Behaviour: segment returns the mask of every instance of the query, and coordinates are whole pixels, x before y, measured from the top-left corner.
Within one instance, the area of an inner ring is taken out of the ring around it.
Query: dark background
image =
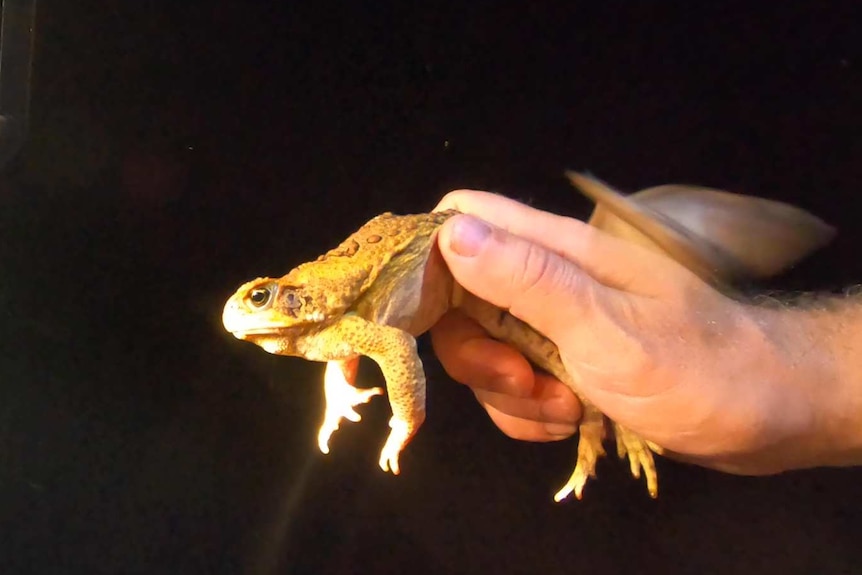
[[[327,458],[316,451],[315,432],[322,413],[321,367],[298,359],[273,357],[224,333],[219,321],[223,302],[241,282],[259,275],[278,275],[327,249],[376,213],[428,211],[447,190],[459,187],[491,189],[560,213],[588,217],[590,207],[560,177],[564,168],[587,169],[626,191],[673,181],[697,183],[799,203],[839,227],[838,241],[771,287],[833,290],[862,280],[859,221],[862,174],[862,28],[855,2],[696,3],[620,2],[473,3],[422,8],[406,3],[122,1],[39,2],[30,139],[0,183],[0,573],[15,573],[736,573],[858,573],[862,567],[862,473],[855,470],[819,470],[758,479],[729,476],[660,460],[661,498],[653,502],[624,466],[608,459],[582,501],[555,505],[550,497],[570,471],[575,442],[545,445],[514,442],[495,430],[469,392],[448,379],[424,342],[430,389],[428,422],[402,458],[403,474],[396,479],[376,469],[377,452],[386,434],[387,405],[379,400],[365,409],[364,423],[341,429]],[[362,383],[380,384],[380,373],[366,363]]]

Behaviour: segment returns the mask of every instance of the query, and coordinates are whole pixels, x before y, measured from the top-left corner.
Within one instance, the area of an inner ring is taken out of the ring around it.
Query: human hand
[[[578,220],[552,215],[487,192],[461,190],[448,194],[437,207],[481,216],[484,221],[469,215],[455,216],[440,229],[438,244],[455,279],[470,292],[526,322],[555,342],[580,394],[609,417],[669,451],[674,457],[735,473],[764,474],[810,464],[815,448],[808,439],[816,415],[811,382],[819,379],[787,355],[797,342],[775,326],[776,320],[769,311],[734,301],[718,292],[673,260],[609,235]],[[513,438],[537,441],[555,440],[573,434],[582,409],[578,399],[565,384],[546,374],[536,373],[519,351],[487,337],[478,325],[456,310],[446,315],[432,330],[432,343],[445,368],[453,378],[470,386],[497,426]],[[787,373],[792,363],[796,373]]]

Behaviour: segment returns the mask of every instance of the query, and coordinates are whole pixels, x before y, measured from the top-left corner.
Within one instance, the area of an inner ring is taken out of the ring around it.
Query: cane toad
[[[429,329],[449,308],[460,308],[484,327],[491,335],[516,347],[535,364],[564,382],[577,394],[573,378],[566,372],[556,346],[533,328],[506,312],[469,294],[454,282],[436,248],[436,231],[455,211],[398,216],[387,212],[372,219],[336,247],[314,261],[300,265],[281,278],[259,278],[243,284],[226,303],[223,314],[224,327],[240,339],[255,343],[270,353],[296,356],[327,363],[324,378],[326,412],[318,436],[319,448],[327,454],[329,439],[343,418],[356,422],[361,418],[354,408],[384,391],[380,388],[362,389],[354,387],[359,357],[368,356],[380,365],[392,408],[391,430],[379,456],[381,469],[399,474],[399,455],[425,419],[426,380],[414,338]],[[625,197],[594,178],[569,172],[570,181],[597,204],[589,223],[613,234],[671,256],[710,283],[725,288],[739,278],[759,278],[775,274],[830,240],[833,230],[813,215],[786,204],[704,188],[685,186],[659,186]],[[567,483],[554,496],[558,502],[573,492],[580,500],[586,480],[594,474],[597,459],[604,454],[605,416],[585,400],[576,465]],[[650,496],[657,497],[658,485],[653,455],[662,449],[612,421],[619,457],[629,456],[631,473],[637,478],[643,471]]]

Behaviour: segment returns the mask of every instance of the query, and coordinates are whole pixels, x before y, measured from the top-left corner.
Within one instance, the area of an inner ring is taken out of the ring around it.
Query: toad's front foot
[[[324,379],[324,389],[326,404],[324,419],[318,433],[318,445],[321,452],[325,454],[329,453],[329,441],[332,435],[339,427],[342,418],[355,422],[361,421],[361,416],[353,407],[366,403],[374,396],[383,394],[382,388],[359,389],[354,386],[359,362],[359,357],[344,361],[327,361]]]
[[[598,458],[604,456],[605,452],[602,443],[605,436],[603,415],[591,406],[585,406],[584,415],[579,427],[578,456],[576,466],[568,481],[554,496],[555,502],[560,502],[574,492],[577,499],[581,499],[584,487],[588,479],[595,476],[596,465]]]

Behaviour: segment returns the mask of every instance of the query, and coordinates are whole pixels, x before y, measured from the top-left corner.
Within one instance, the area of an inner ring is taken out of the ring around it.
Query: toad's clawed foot
[[[661,453],[661,448],[645,440],[619,424],[614,423],[614,428],[618,455],[621,459],[628,455],[632,475],[636,478],[640,478],[642,469],[646,479],[648,492],[652,498],[656,498],[658,494],[658,486],[656,469],[652,452]]]
[[[604,456],[605,452],[602,443],[604,436],[604,424],[602,414],[592,408],[586,409],[579,430],[578,456],[576,466],[568,481],[554,496],[555,502],[560,502],[574,492],[577,498],[581,499],[584,487],[588,479],[595,476],[596,465],[598,458]]]
[[[358,367],[359,357],[344,361],[327,361],[324,379],[324,388],[326,404],[324,420],[318,432],[318,444],[320,451],[325,454],[329,453],[329,441],[332,435],[339,427],[342,418],[355,422],[361,421],[361,416],[353,407],[366,403],[374,396],[383,394],[383,390],[379,388],[361,389],[354,387]]]

